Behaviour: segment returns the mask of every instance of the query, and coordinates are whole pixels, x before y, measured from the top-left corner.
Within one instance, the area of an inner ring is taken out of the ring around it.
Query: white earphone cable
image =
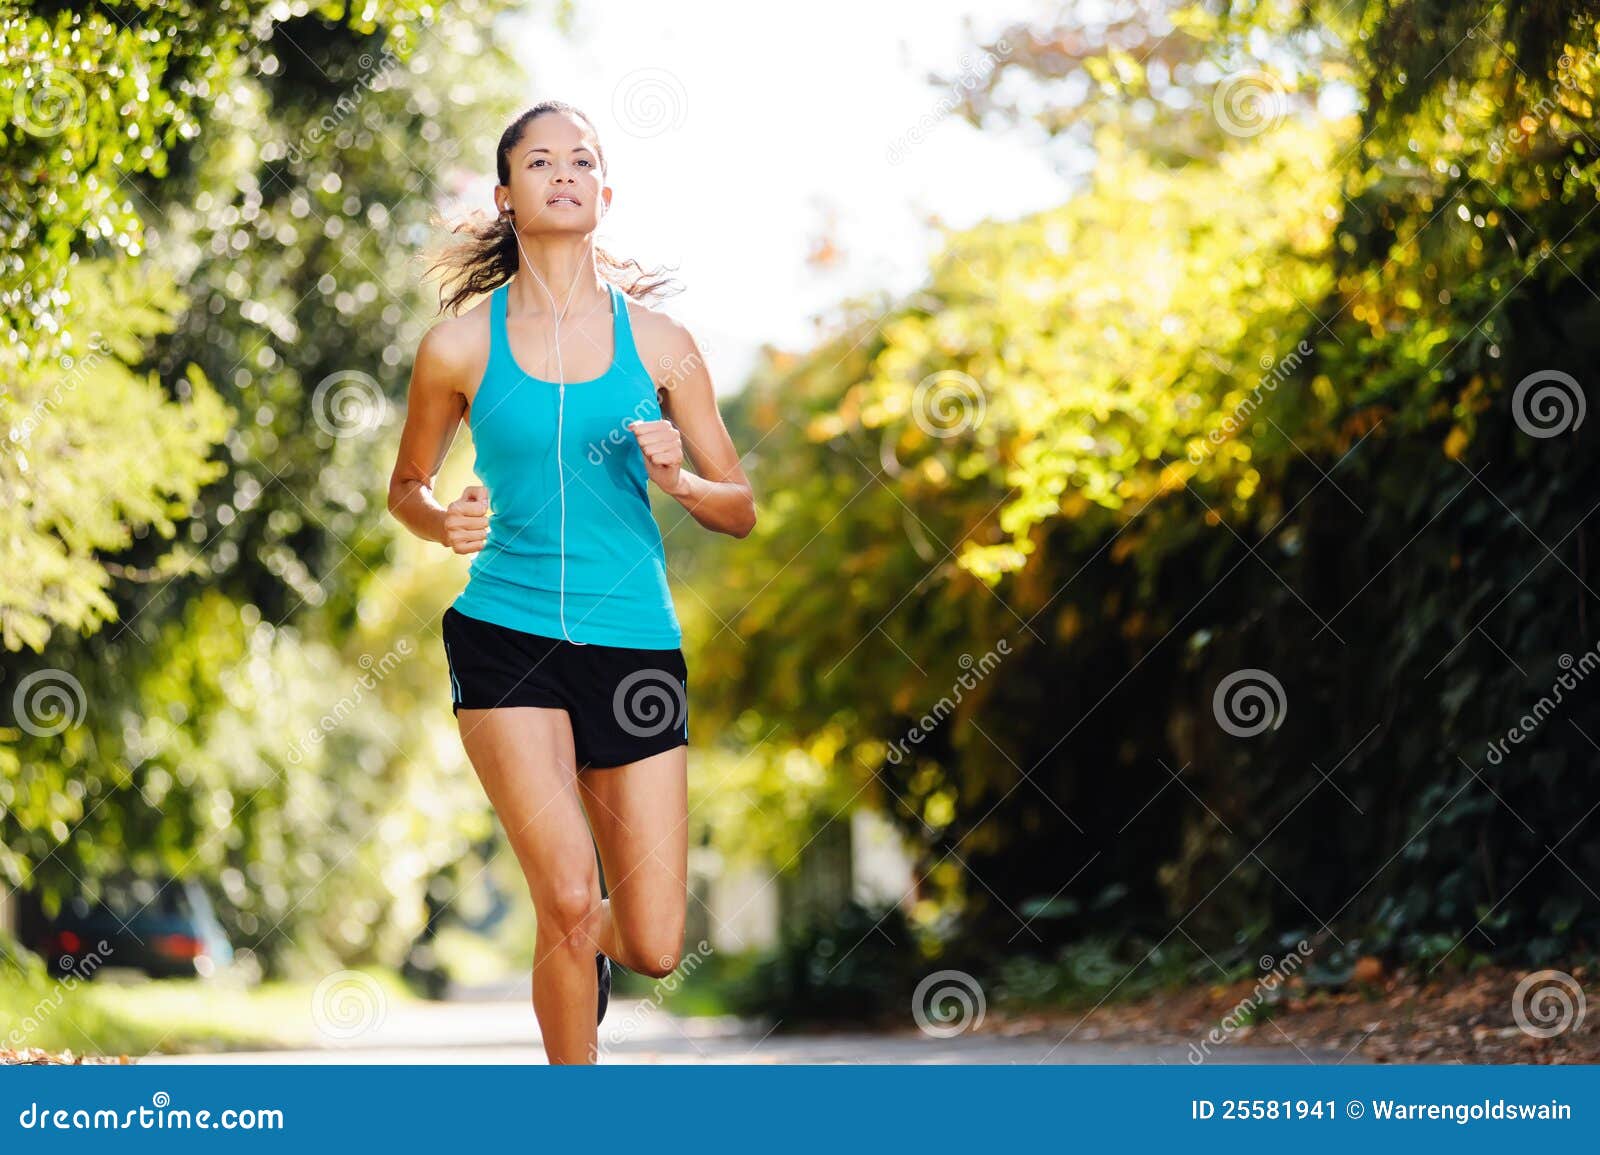
[[[560,571],[559,614],[563,636],[572,644],[585,645],[567,634],[564,610],[565,566],[565,524],[564,469],[562,458],[562,433],[564,421],[564,366],[560,352],[559,327],[567,309],[578,278],[586,265],[580,262],[568,291],[566,301],[557,312],[555,299],[522,248],[520,235],[513,220],[512,232],[519,250],[528,269],[549,297],[554,317],[554,341],[558,372],[558,425],[555,451],[560,505]],[[503,210],[510,216],[509,210]]]

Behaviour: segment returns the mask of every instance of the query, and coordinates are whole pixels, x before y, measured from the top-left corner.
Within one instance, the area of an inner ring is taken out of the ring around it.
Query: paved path
[[[861,1064],[951,1063],[1156,1064],[1188,1065],[1187,1045],[1145,1045],[1063,1040],[1064,1030],[1009,1037],[981,1032],[936,1039],[914,1029],[897,1033],[844,1033],[780,1034],[752,1021],[733,1018],[682,1018],[669,1014],[649,999],[615,998],[600,1029],[604,1063]],[[470,993],[448,1002],[394,1005],[358,1039],[328,1041],[315,1049],[149,1057],[139,1063],[314,1064],[545,1064],[530,1002],[501,988]],[[1217,1049],[1212,1062],[1267,1064],[1338,1062],[1340,1053],[1281,1046],[1239,1046]]]

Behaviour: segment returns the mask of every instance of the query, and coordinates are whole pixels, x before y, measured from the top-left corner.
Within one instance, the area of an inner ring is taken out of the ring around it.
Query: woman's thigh
[[[492,709],[461,709],[457,715],[463,745],[525,873],[536,907],[559,900],[570,906],[575,888],[588,889],[596,906],[600,897],[592,840],[576,784],[575,753],[570,721],[565,710],[536,707],[504,707]]]
[[[687,886],[687,746],[679,746],[641,760],[619,766],[582,772],[578,782],[605,874],[614,925],[632,953],[649,959],[666,972],[676,966],[684,929]]]

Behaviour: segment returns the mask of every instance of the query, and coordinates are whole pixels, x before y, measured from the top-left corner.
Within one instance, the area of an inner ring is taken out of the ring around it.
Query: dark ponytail
[[[427,271],[443,268],[440,288],[441,312],[458,313],[465,303],[509,281],[518,268],[518,251],[512,218],[504,215],[491,216],[479,210],[449,227],[450,232],[463,238],[448,245]],[[635,299],[643,300],[682,289],[660,269],[647,270],[635,260],[621,261],[596,245],[593,250],[600,275]],[[510,186],[510,153],[528,123],[541,114],[557,112],[570,114],[584,121],[595,133],[602,180],[606,170],[605,156],[592,121],[579,109],[562,101],[550,100],[538,103],[521,113],[503,132],[496,150],[496,171],[499,185]]]

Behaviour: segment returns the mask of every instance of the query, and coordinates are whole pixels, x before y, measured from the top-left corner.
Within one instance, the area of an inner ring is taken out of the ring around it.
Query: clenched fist
[[[683,452],[681,435],[672,421],[664,418],[659,420],[633,420],[627,426],[634,435],[644,457],[648,477],[667,493],[676,493],[680,480]]]
[[[443,544],[459,554],[476,553],[483,548],[488,531],[489,517],[488,489],[481,485],[471,485],[464,489],[461,496],[446,508]]]

